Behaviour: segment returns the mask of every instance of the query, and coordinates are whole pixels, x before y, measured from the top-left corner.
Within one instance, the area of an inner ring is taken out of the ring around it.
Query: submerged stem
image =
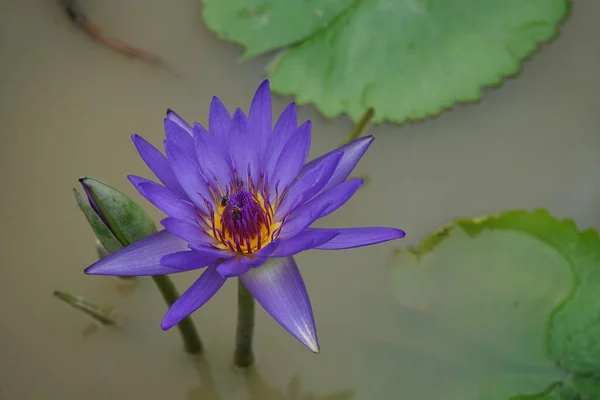
[[[195,326],[189,317],[187,317],[178,324],[178,328],[181,334],[184,344],[184,348],[187,353],[194,354],[199,354],[202,350],[202,344]],[[170,308],[179,297],[179,294],[175,286],[169,277],[165,275],[160,275],[158,276],[152,276],[153,280],[158,288],[163,298]],[[105,257],[110,253],[96,240],[96,249],[99,260]],[[124,240],[120,242],[125,246],[129,244],[127,241]],[[123,279],[135,279],[135,277],[120,277]]]
[[[254,362],[254,356],[252,348],[252,344],[254,325],[255,303],[253,297],[244,285],[240,279],[238,279],[238,311],[236,337],[236,344],[234,356],[234,362],[236,366],[244,368],[251,366]]]
[[[189,316],[180,322],[177,326],[183,339],[185,351],[191,354],[199,354],[202,350],[202,344],[194,324]],[[169,277],[165,275],[152,276],[153,280],[160,291],[163,298],[170,308],[179,297],[179,294],[175,286]]]

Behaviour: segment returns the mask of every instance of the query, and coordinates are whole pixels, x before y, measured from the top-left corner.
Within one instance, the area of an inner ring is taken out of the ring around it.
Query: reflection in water
[[[295,375],[289,382],[285,391],[269,386],[263,379],[259,372],[254,368],[249,368],[245,373],[245,378],[249,393],[249,399],[254,400],[276,399],[295,400],[348,400],[354,398],[354,392],[351,390],[344,390],[320,396],[307,393],[303,395],[300,391],[300,379]]]
[[[83,330],[82,333],[82,337],[84,338],[88,338],[92,336],[99,330],[99,326],[95,323],[91,322],[93,323],[89,323]]]
[[[138,283],[138,279],[129,279],[125,280],[121,278],[116,278],[118,279],[118,283],[116,287],[117,292],[122,296],[125,297],[129,296],[134,292],[136,288]]]
[[[193,364],[199,375],[201,383],[199,386],[191,390],[188,394],[188,400],[217,400],[221,399],[216,387],[214,379],[208,363],[204,356],[198,356]]]
[[[321,396],[317,396],[309,393],[303,394],[300,393],[300,378],[294,376],[289,382],[285,391],[269,386],[263,379],[259,372],[254,368],[249,368],[244,375],[248,389],[249,394],[248,398],[252,400],[278,399],[295,400],[345,400],[354,398],[354,392],[351,390],[345,390],[332,393]]]
[[[320,396],[308,393],[302,393],[299,376],[295,376],[290,380],[285,389],[280,389],[269,385],[262,377],[256,367],[251,367],[244,370],[237,370],[243,377],[247,390],[247,398],[250,400],[350,400],[354,398],[354,392],[351,390],[344,390],[331,393]],[[199,375],[201,384],[188,393],[188,400],[219,400],[223,398],[219,393],[216,386],[215,381],[208,362],[204,357],[198,357],[193,364]],[[230,373],[234,374],[236,370],[231,369]]]

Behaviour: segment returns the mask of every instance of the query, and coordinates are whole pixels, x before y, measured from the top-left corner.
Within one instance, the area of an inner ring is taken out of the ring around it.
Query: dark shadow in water
[[[353,390],[343,390],[320,396],[308,393],[301,394],[300,380],[298,376],[292,378],[284,391],[274,387],[269,386],[264,380],[256,368],[249,368],[244,375],[249,393],[249,400],[265,400],[269,399],[278,400],[350,400],[355,396]]]

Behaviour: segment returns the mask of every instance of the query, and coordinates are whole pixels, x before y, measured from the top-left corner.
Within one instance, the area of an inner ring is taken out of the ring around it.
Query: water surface
[[[128,137],[135,131],[157,145],[162,141],[164,110],[171,107],[186,118],[206,123],[210,97],[218,94],[229,107],[247,107],[270,57],[240,63],[241,48],[218,39],[201,24],[198,1],[121,0],[81,1],[81,6],[96,23],[111,34],[166,58],[178,76],[116,54],[74,27],[55,1],[26,0],[0,4],[0,179],[2,183],[0,239],[0,398],[5,399],[289,399],[335,400],[356,399],[437,399],[458,381],[452,368],[445,368],[440,358],[460,358],[460,352],[442,353],[426,339],[418,343],[410,333],[423,319],[421,303],[432,304],[426,312],[445,321],[460,317],[417,290],[412,301],[405,296],[401,307],[389,284],[388,263],[394,244],[337,252],[309,252],[298,257],[311,296],[322,347],[321,355],[313,355],[283,330],[263,310],[258,310],[256,337],[257,368],[247,373],[234,370],[231,365],[235,317],[235,282],[228,282],[220,293],[193,316],[208,350],[204,358],[196,359],[182,353],[177,331],[163,332],[158,325],[166,307],[149,279],[140,279],[134,288],[113,278],[84,276],[82,269],[94,261],[93,235],[70,192],[80,175],[90,175],[109,182],[142,203],[157,221],[162,217],[135,192],[126,179],[126,174],[149,175]],[[578,1],[560,37],[527,62],[520,77],[484,94],[482,103],[460,106],[434,119],[402,126],[380,125],[371,130],[377,139],[355,173],[371,179],[349,204],[322,223],[330,227],[393,225],[409,232],[402,245],[416,244],[424,235],[454,217],[485,214],[509,209],[547,207],[558,217],[573,217],[580,227],[600,226],[600,108],[599,91],[600,51],[598,46],[600,3],[593,0]],[[91,329],[87,318],[51,297],[54,289],[76,292],[92,301],[117,307],[124,321],[119,329]],[[345,117],[326,122],[311,105],[299,108],[300,120],[313,120],[313,157],[343,142],[352,125]],[[448,295],[486,276],[451,280]],[[183,290],[197,275],[191,272],[173,278]],[[273,99],[274,112],[280,112],[292,98],[279,96]],[[445,341],[452,334],[439,327],[438,337]],[[410,350],[386,351],[386,346]]]

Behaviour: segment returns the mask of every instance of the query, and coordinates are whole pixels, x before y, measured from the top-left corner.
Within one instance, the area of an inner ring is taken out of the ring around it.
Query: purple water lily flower
[[[293,256],[308,249],[337,250],[370,245],[404,237],[404,232],[398,229],[377,227],[337,229],[309,228],[314,222],[341,207],[362,186],[362,179],[346,180],[373,140],[372,136],[360,138],[307,163],[311,137],[309,120],[298,127],[295,103],[290,104],[279,117],[273,129],[269,82],[264,80],[253,98],[248,117],[238,108],[231,116],[221,101],[215,96],[210,106],[208,130],[198,123],[191,126],[170,109],[164,121],[166,136],[164,143],[166,156],[139,136],[133,135],[133,141],[141,157],[164,185],[136,176],[128,177],[142,195],[169,216],[160,222],[166,229],[133,244],[95,263],[85,270],[86,274],[132,276],[161,275],[205,268],[201,276],[172,306],[165,315],[161,325],[164,330],[169,329],[203,305],[219,290],[227,278],[238,277],[263,308],[292,335],[314,352],[320,351],[311,305],[304,283]]]

